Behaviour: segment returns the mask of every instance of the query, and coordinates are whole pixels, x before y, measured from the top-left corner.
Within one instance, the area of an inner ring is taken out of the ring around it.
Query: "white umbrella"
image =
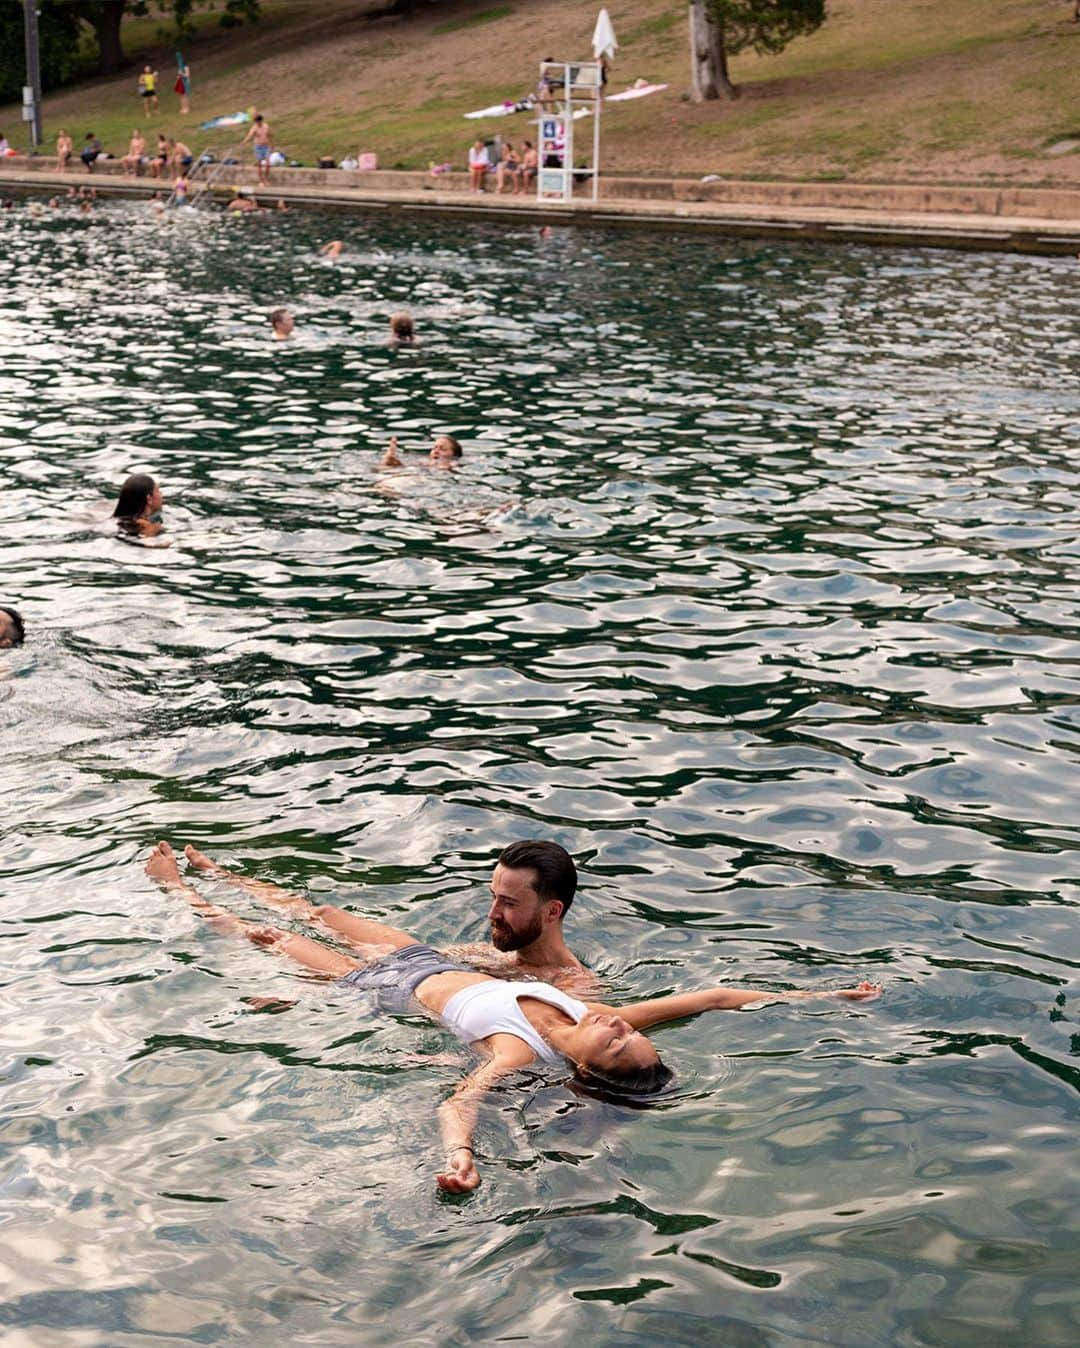
[[[613,58],[618,46],[612,23],[606,8],[602,8],[598,16],[592,40],[592,48],[595,60],[599,60],[602,55],[607,55],[609,59]]]

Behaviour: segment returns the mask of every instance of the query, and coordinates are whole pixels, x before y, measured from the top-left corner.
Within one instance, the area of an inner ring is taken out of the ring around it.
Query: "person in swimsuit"
[[[514,191],[516,192],[521,161],[511,142],[507,141],[503,146],[502,154],[496,170],[496,191],[500,194],[504,192],[508,178]]]
[[[64,129],[60,129],[57,138],[57,167],[59,172],[64,173],[73,152],[73,145],[72,136]]]
[[[535,182],[538,163],[538,153],[530,141],[525,140],[520,167],[515,182],[515,193],[525,193]]]
[[[867,982],[833,993],[769,993],[760,989],[716,988],[656,998],[617,1009],[602,1004],[582,1002],[545,983],[512,983],[475,972],[441,955],[403,930],[373,921],[248,880],[244,888],[265,902],[331,936],[346,935],[354,951],[366,950],[365,959],[347,955],[307,936],[241,919],[208,901],[181,877],[175,852],[164,840],[152,849],[145,871],[157,882],[181,895],[216,928],[285,955],[348,991],[370,993],[378,1008],[389,1014],[408,1014],[420,1008],[481,1054],[485,1061],[459,1083],[437,1110],[446,1163],[436,1176],[440,1189],[463,1194],[480,1186],[473,1140],[480,1102],[502,1079],[536,1062],[572,1064],[575,1076],[586,1088],[645,1099],[663,1089],[673,1076],[641,1030],[668,1021],[688,1018],[708,1010],[737,1009],[764,1001],[830,996],[859,1001],[876,997],[881,989]],[[189,845],[184,852],[190,867],[206,876],[236,880]]]
[[[117,520],[118,527],[126,533],[153,536],[161,532],[163,497],[159,486],[151,476],[140,473],[129,476],[123,485],[112,517]]]
[[[155,155],[151,161],[151,167],[154,178],[160,178],[167,168],[171,155],[171,147],[168,139],[163,133],[159,133],[157,139],[157,146]]]
[[[0,649],[6,649],[22,645],[25,638],[25,625],[22,617],[16,609],[0,605]]]
[[[252,127],[244,138],[243,145],[252,140],[259,185],[269,185],[270,156],[273,150],[273,140],[270,126],[264,119],[261,113],[257,113],[254,118]]]
[[[125,176],[137,176],[146,150],[145,139],[140,129],[135,128],[132,133],[127,154],[121,158],[121,162]]]

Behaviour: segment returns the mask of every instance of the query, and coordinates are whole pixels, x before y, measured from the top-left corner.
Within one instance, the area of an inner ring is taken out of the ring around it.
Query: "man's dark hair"
[[[6,614],[11,621],[14,631],[15,638],[14,645],[21,645],[25,638],[25,626],[22,618],[18,611],[13,608],[4,606],[0,606],[0,613]]]
[[[134,520],[138,518],[146,507],[148,500],[156,485],[154,479],[146,474],[133,474],[123,484],[113,515],[114,518]]]
[[[567,851],[559,844],[544,840],[522,840],[510,844],[501,852],[497,863],[511,870],[531,869],[535,872],[534,889],[542,901],[554,900],[562,903],[562,917],[566,914],[572,904],[578,880],[575,864]]]

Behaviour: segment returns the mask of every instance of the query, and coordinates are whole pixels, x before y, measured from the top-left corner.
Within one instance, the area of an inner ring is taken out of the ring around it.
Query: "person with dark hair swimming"
[[[406,346],[413,347],[420,345],[416,335],[414,320],[408,312],[401,311],[392,315],[390,322],[390,331],[389,346],[394,347]]]
[[[260,898],[331,936],[339,932],[338,920],[348,917],[353,949],[367,948],[364,960],[346,955],[305,935],[240,919],[208,901],[181,877],[172,847],[162,840],[153,848],[145,868],[161,885],[178,892],[216,928],[287,956],[345,990],[371,994],[379,1010],[400,1015],[422,1010],[484,1056],[480,1066],[463,1079],[437,1110],[446,1163],[437,1176],[438,1187],[452,1193],[466,1193],[480,1186],[473,1137],[481,1101],[502,1079],[534,1063],[569,1063],[584,1086],[642,1100],[663,1090],[673,1077],[641,1029],[713,1010],[736,1009],[765,1001],[831,996],[858,1002],[878,996],[881,989],[867,982],[837,992],[764,992],[759,989],[713,988],[635,1003],[620,1009],[580,1001],[546,983],[513,983],[478,973],[448,959],[402,930],[264,886]],[[189,846],[184,851],[190,866],[212,877],[220,871],[213,861]]]
[[[140,473],[129,476],[123,485],[113,515],[119,527],[127,532],[150,536],[161,532],[163,497],[159,486],[150,475]]]
[[[16,609],[0,605],[0,649],[12,648],[23,644],[25,637],[25,626],[22,616]]]

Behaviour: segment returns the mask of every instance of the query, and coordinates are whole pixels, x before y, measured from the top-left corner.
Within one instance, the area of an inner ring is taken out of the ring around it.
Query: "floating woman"
[[[400,1014],[422,1010],[484,1056],[481,1065],[461,1082],[437,1110],[446,1163],[436,1178],[441,1190],[463,1194],[480,1186],[473,1135],[482,1098],[503,1078],[536,1062],[568,1062],[583,1085],[643,1100],[661,1091],[673,1077],[641,1029],[713,1010],[738,1009],[759,1002],[834,996],[854,1002],[878,997],[880,988],[868,982],[837,992],[764,992],[760,989],[714,988],[639,1002],[617,1009],[598,1003],[583,1003],[545,982],[510,982],[481,974],[447,958],[400,929],[325,905],[316,905],[269,884],[234,875],[188,845],[184,852],[191,867],[207,876],[235,883],[253,896],[328,935],[347,941],[356,955],[346,955],[304,935],[240,919],[208,901],[180,875],[176,856],[168,842],[160,841],[152,851],[145,870],[164,887],[177,892],[217,928],[284,955],[348,990],[374,993],[379,1010]]]

